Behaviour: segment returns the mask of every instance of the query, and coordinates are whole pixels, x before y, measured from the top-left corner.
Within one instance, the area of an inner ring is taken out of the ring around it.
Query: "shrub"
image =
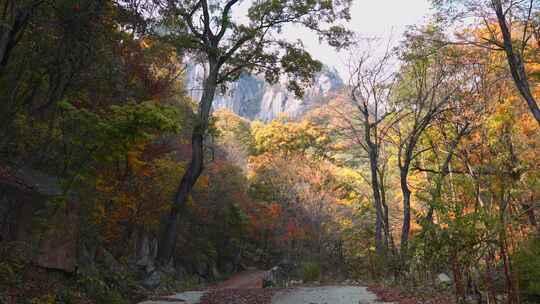
[[[518,276],[519,284],[524,302],[529,303],[540,303],[540,239],[536,238],[527,243],[517,251],[514,261]]]
[[[321,273],[321,268],[319,263],[313,262],[303,262],[301,265],[300,269],[301,273],[301,277],[304,282],[311,282],[319,280]]]
[[[123,298],[118,291],[111,288],[101,277],[95,276],[80,276],[78,279],[79,286],[83,289],[88,297],[98,303],[123,304],[128,303]]]

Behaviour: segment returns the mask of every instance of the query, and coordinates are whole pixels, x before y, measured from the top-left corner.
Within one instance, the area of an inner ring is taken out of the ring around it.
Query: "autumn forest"
[[[398,303],[540,303],[540,0],[430,0],[430,15],[423,23],[411,24],[398,37],[367,37],[347,26],[354,20],[353,0],[0,0],[0,304],[151,303],[357,304],[378,301]],[[316,58],[301,40],[290,39],[286,33],[300,29],[316,36],[321,46],[346,58],[346,69],[339,70]],[[306,289],[321,297],[317,300],[297,300]],[[354,9],[368,10],[367,0],[354,0]],[[343,300],[331,300],[334,293]]]

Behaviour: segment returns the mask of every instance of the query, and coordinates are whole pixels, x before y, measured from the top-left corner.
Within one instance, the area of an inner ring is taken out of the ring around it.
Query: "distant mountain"
[[[280,115],[285,115],[289,117],[295,118],[300,116],[315,106],[321,103],[334,94],[344,86],[343,81],[339,76],[335,68],[330,68],[325,66],[322,71],[315,76],[315,80],[312,86],[306,90],[304,98],[300,99],[286,89],[286,85],[279,83],[270,86],[262,77],[250,75],[243,75],[234,83],[230,85],[228,91],[224,94],[218,93],[215,98],[213,104],[214,109],[226,108],[243,117],[253,120],[261,120],[267,122],[276,118]],[[188,64],[186,76],[186,86],[190,95],[197,101],[201,95],[202,80],[204,75],[204,68],[200,65]]]

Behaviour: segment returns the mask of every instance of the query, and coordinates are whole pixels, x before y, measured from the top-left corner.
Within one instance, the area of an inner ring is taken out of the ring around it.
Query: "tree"
[[[215,126],[217,130],[217,148],[224,154],[224,158],[242,168],[246,169],[248,156],[254,151],[253,137],[251,133],[250,121],[235,114],[227,109],[220,109],[214,112],[214,116],[216,120]]]
[[[540,109],[531,89],[530,75],[527,71],[526,64],[527,50],[540,48],[540,24],[538,20],[540,16],[540,4],[534,0],[519,1],[485,0],[466,1],[460,0],[435,0],[434,2],[445,14],[452,12],[446,16],[451,20],[456,19],[456,11],[458,17],[469,16],[471,14],[477,18],[485,28],[487,33],[469,42],[475,45],[505,52],[509,70],[515,85],[519,93],[526,102],[536,121],[540,124]],[[532,40],[536,40],[537,46],[533,45]]]
[[[528,41],[534,33],[530,30],[539,25],[533,23],[535,18],[533,8],[536,6],[537,13],[540,13],[540,6],[536,5],[534,0],[527,1],[524,8],[526,18],[518,22],[522,22],[523,32],[521,41],[515,47],[512,34],[507,21],[515,10],[520,10],[519,5],[516,9],[511,7],[515,4],[510,3],[507,8],[503,8],[502,0],[493,0],[492,5],[495,12],[503,40],[502,46],[506,55],[509,68],[515,84],[519,92],[526,101],[534,117],[540,126],[540,110],[536,100],[532,93],[528,77],[525,66],[525,59],[524,52],[527,47]]]
[[[88,0],[74,2],[70,0],[50,1],[2,1],[0,6],[6,4],[6,12],[13,8],[13,14],[29,10],[30,18],[14,38],[9,54],[4,53],[6,64],[0,68],[0,87],[5,88],[0,94],[0,113],[1,117],[0,130],[4,142],[11,137],[10,125],[18,114],[26,114],[30,116],[43,118],[47,116],[53,120],[58,102],[66,98],[82,99],[89,96],[96,97],[92,102],[105,102],[96,96],[110,91],[104,90],[88,89],[89,86],[94,85],[100,80],[107,84],[111,83],[110,79],[117,76],[116,72],[121,69],[128,60],[122,61],[116,51],[123,43],[128,44],[134,40],[123,33],[116,26],[116,6],[109,0],[92,1]],[[81,91],[86,89],[91,93],[85,96]],[[35,4],[32,10],[28,7],[31,3]],[[106,65],[108,74],[104,72]],[[108,77],[107,81],[102,79]]]
[[[0,2],[0,13],[1,11],[0,21],[2,25],[0,28],[0,74],[8,63],[11,53],[22,37],[29,22],[36,9],[46,1],[42,0],[24,1],[18,0],[8,0]]]
[[[281,72],[288,76],[288,88],[298,95],[303,95],[302,87],[309,83],[313,74],[321,69],[321,64],[307,53],[300,42],[292,43],[278,37],[285,24],[295,24],[304,26],[315,31],[332,46],[338,47],[347,42],[349,32],[338,26],[326,26],[338,20],[349,18],[348,8],[351,0],[319,1],[255,1],[248,11],[249,21],[245,24],[235,21],[232,16],[232,10],[240,0],[230,0],[223,3],[216,1],[201,0],[195,1],[179,1],[171,0],[160,3],[164,14],[161,24],[169,30],[171,40],[175,41],[179,48],[202,60],[207,70],[197,111],[197,118],[191,138],[192,156],[189,166],[181,181],[171,207],[159,248],[158,259],[161,263],[167,263],[172,256],[177,234],[179,211],[186,202],[195,183],[203,170],[204,162],[203,141],[208,128],[213,99],[218,87],[222,87],[228,82],[236,79],[243,73],[253,72],[264,74],[267,81],[273,83],[279,80]]]
[[[397,159],[400,176],[399,180],[402,194],[403,210],[403,218],[401,236],[401,255],[404,260],[407,255],[411,221],[411,191],[408,182],[413,163],[426,149],[418,149],[418,145],[424,133],[436,118],[449,109],[452,100],[458,97],[463,85],[467,80],[460,78],[460,64],[454,65],[446,58],[445,48],[440,48],[437,44],[425,43],[434,40],[421,36],[411,35],[402,53],[403,65],[400,72],[399,81],[395,90],[394,101],[396,107],[401,109],[399,117],[399,123],[394,124],[395,138],[394,142],[397,148]],[[438,31],[431,31],[430,37],[439,35]]]
[[[381,155],[388,127],[383,125],[384,120],[395,112],[391,108],[391,98],[397,74],[389,69],[394,53],[387,48],[386,52],[378,59],[370,58],[368,53],[361,55],[354,65],[351,79],[350,100],[353,107],[349,113],[343,113],[337,109],[335,110],[345,122],[349,135],[357,145],[361,146],[368,156],[369,162],[370,182],[373,195],[373,203],[376,213],[375,236],[375,245],[377,253],[380,257],[384,256],[389,247],[389,238],[391,238],[389,227],[388,214],[381,161]]]

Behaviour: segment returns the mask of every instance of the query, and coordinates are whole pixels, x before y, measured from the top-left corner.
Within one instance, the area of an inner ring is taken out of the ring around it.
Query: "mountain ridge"
[[[298,118],[311,109],[323,103],[330,97],[337,93],[345,84],[334,67],[323,66],[322,70],[314,76],[314,80],[311,86],[307,88],[303,98],[299,98],[289,91],[283,83],[269,84],[261,76],[246,74],[241,75],[238,80],[230,84],[226,92],[217,92],[213,104],[213,110],[225,108],[230,110],[238,115],[251,120],[259,120],[268,122],[283,115],[292,118]],[[203,66],[188,63],[186,67],[186,88],[193,99],[198,100],[201,94],[202,81],[205,75]]]

